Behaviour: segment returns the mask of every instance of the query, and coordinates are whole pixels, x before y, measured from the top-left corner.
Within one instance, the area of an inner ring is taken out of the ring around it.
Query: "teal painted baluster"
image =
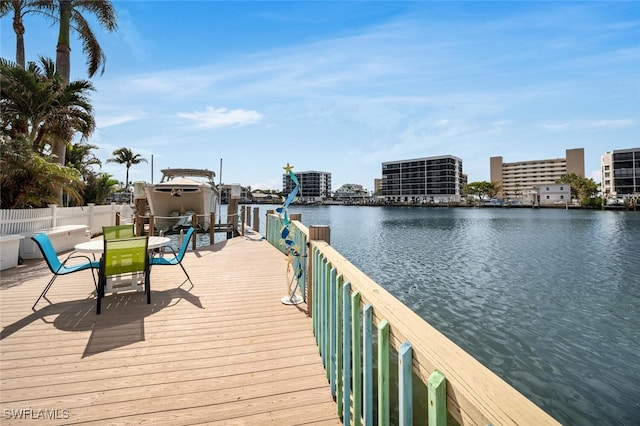
[[[352,387],[353,395],[353,421],[354,425],[360,425],[362,414],[362,385],[361,342],[361,314],[360,309],[361,295],[359,291],[355,291],[351,297],[351,313],[352,347],[353,357],[352,361],[353,369],[352,379],[353,383]]]
[[[400,426],[411,426],[413,423],[412,388],[412,347],[408,342],[404,342],[400,347],[398,351],[398,376],[399,398],[399,422]]]
[[[389,426],[390,422],[390,388],[389,365],[389,344],[390,340],[389,333],[390,326],[387,320],[382,320],[378,325],[378,412],[378,426]]]
[[[428,426],[446,426],[447,422],[446,397],[446,382],[444,374],[437,370],[435,370],[430,376],[427,383],[428,397]]]
[[[325,358],[325,372],[327,380],[330,381],[330,369],[331,355],[330,351],[331,345],[330,340],[331,318],[330,319],[331,311],[330,303],[331,295],[330,297],[331,289],[331,269],[333,268],[331,263],[327,262],[325,266],[325,285],[324,289],[325,309],[325,332],[324,336]]]
[[[343,316],[343,277],[341,273],[337,278],[336,301],[336,306],[337,310],[336,315],[336,332],[337,330],[336,341],[337,344],[336,351],[337,358],[336,363],[336,392],[337,412],[338,416],[342,417],[343,410],[343,406],[342,402],[344,393],[343,384],[343,365],[343,325],[344,321]]]
[[[372,320],[373,308],[371,304],[366,304],[363,310],[363,426],[373,426],[373,382],[374,378],[373,373],[373,343]]]
[[[331,269],[330,276],[330,326],[329,330],[330,334],[330,377],[329,382],[330,380],[331,395],[335,397],[336,393],[336,350],[337,346],[336,341],[336,337],[337,329],[336,331],[337,295],[337,271],[335,267]]]
[[[304,301],[308,300],[307,299],[306,294],[306,286],[305,286],[307,271],[307,256],[306,236],[301,230],[294,226],[294,233],[295,243],[298,247],[299,254],[293,261],[300,264],[301,269],[301,273],[300,277],[296,279],[299,284],[300,293]]]
[[[351,287],[349,281],[343,285],[343,369],[343,383],[344,391],[342,405],[343,403],[343,425],[350,425],[351,423],[350,417],[351,413],[350,409],[351,393],[351,326],[350,322],[351,318],[351,303],[350,299]]]
[[[326,291],[326,265],[327,261],[325,257],[322,255],[320,266],[319,305],[319,346],[323,364],[326,370],[327,365],[325,341],[326,327],[326,297],[325,299]]]
[[[319,265],[318,259],[320,256],[320,250],[314,246],[312,255],[313,257],[313,273],[311,279],[311,290],[313,293],[313,298],[311,304],[313,307],[313,314],[311,317],[313,328],[313,334],[316,340],[316,346],[318,343],[318,275]]]

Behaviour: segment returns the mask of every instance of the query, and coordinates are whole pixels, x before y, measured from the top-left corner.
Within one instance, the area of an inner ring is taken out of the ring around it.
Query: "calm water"
[[[301,213],[304,225],[330,225],[331,244],[353,263],[422,317],[562,423],[569,425],[640,425],[640,212],[510,209],[358,207],[333,206],[290,206],[289,213]],[[261,206],[261,231],[264,232],[264,214],[269,207]]]

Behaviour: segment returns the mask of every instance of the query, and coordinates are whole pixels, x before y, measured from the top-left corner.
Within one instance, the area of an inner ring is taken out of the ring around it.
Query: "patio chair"
[[[101,314],[101,301],[105,296],[105,288],[107,284],[107,278],[123,274],[132,274],[132,280],[137,280],[136,273],[144,273],[145,290],[148,305],[151,301],[149,268],[148,239],[147,235],[142,237],[125,238],[109,240],[104,239],[104,251],[100,261],[99,270],[97,305],[97,314]]]
[[[126,224],[128,225],[102,226],[103,234],[103,239],[108,240],[124,238],[130,238],[135,236],[134,225],[132,224]]]
[[[168,246],[172,253],[173,253],[173,257],[159,257],[155,256],[151,258],[150,262],[152,266],[161,265],[179,265],[182,269],[191,285],[193,285],[189,275],[186,270],[182,264],[182,261],[187,249],[189,243],[195,231],[194,227],[190,227],[185,235],[181,246],[177,254],[173,248],[174,247]]]
[[[96,280],[93,269],[99,269],[99,261],[92,261],[87,255],[73,254],[69,255],[63,262],[61,262],[48,236],[42,233],[32,236],[32,240],[36,243],[42,253],[47,265],[53,274],[53,276],[50,280],[41,294],[33,305],[32,310],[34,310],[40,299],[44,297],[58,276],[90,269],[96,290],[97,288]],[[79,258],[86,259],[86,262],[67,265],[70,260]]]

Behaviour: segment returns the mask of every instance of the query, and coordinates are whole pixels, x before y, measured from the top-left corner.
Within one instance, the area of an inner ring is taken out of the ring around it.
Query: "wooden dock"
[[[193,425],[197,424],[258,425],[340,424],[315,341],[305,305],[284,305],[280,301],[287,288],[285,256],[256,233],[186,253],[183,263],[195,285],[190,284],[179,266],[154,266],[151,275],[152,299],[148,306],[143,293],[124,293],[106,296],[102,305],[102,315],[96,315],[94,284],[88,271],[59,277],[47,295],[51,303],[41,299],[35,313],[30,308],[52,275],[42,260],[30,260],[18,267],[0,272],[0,320],[2,327],[0,343],[0,424],[42,424],[112,424]]]

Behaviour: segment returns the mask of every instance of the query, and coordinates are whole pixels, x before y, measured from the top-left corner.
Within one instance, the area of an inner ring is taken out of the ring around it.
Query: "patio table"
[[[96,239],[91,241],[87,242],[80,243],[75,245],[74,249],[78,252],[89,253],[102,253],[104,250],[104,241],[101,239]],[[151,250],[159,248],[170,244],[171,239],[167,237],[154,236],[150,236],[148,242],[148,249]]]
[[[143,274],[137,273],[108,277],[105,292],[110,293],[116,293],[120,291],[133,290],[140,292],[144,291],[143,286]],[[100,254],[104,252],[104,239],[96,239],[91,241],[77,244],[74,248],[77,252],[86,253]],[[171,241],[169,237],[150,236],[148,239],[148,247],[149,251],[169,245]]]

